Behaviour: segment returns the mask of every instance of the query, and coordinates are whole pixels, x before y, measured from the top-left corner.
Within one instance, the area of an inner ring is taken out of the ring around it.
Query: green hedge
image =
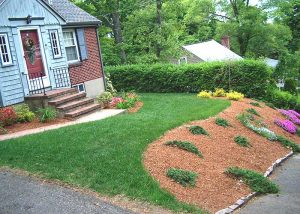
[[[137,65],[130,65],[111,67],[106,67],[106,72],[110,74],[113,83],[117,90],[129,91],[134,90],[138,92],[157,92],[161,93],[170,92],[187,92],[196,93],[202,90],[212,90],[215,88],[223,88],[226,90],[235,90],[243,93],[249,97],[263,97],[267,91],[268,83],[271,74],[271,70],[263,62],[252,60],[242,60],[244,61],[230,62],[222,62],[204,63],[184,65],[179,66],[170,64]]]

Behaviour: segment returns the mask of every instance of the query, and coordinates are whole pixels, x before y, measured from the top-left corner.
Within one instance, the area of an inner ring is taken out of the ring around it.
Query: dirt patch
[[[277,134],[282,135],[295,142],[300,143],[299,137],[286,132],[273,123],[275,118],[280,119],[284,117],[277,111],[262,104],[263,108],[253,106],[249,104],[253,100],[245,99],[242,101],[234,101],[231,106],[217,116],[226,119],[233,126],[226,128],[222,127],[215,124],[215,117],[200,121],[195,121],[172,130],[167,133],[148,147],[144,155],[144,164],[154,178],[160,183],[161,187],[175,195],[178,200],[199,206],[212,212],[217,211],[230,205],[240,198],[252,192],[245,184],[231,177],[224,174],[225,169],[231,166],[236,166],[253,170],[264,173],[273,162],[291,152],[276,142],[272,142],[256,134],[242,125],[235,117],[249,108],[254,108],[262,116],[256,118],[264,121],[268,125],[269,129],[273,131]],[[166,171],[172,167],[193,171],[199,174],[195,188],[186,188],[174,182],[166,176]],[[164,143],[173,140],[189,141],[195,144],[205,157],[202,159],[195,155],[176,148],[165,146]],[[209,136],[200,135],[192,135],[187,128],[192,125],[199,125],[209,132]],[[251,145],[250,148],[241,147],[234,142],[234,136],[241,135],[247,137]]]
[[[50,121],[46,123],[42,123],[37,119],[33,120],[35,121],[24,123],[19,123],[9,126],[5,127],[8,133],[7,134],[15,133],[18,132],[22,131],[27,130],[38,128],[49,126],[57,124],[61,124],[63,123],[70,122],[70,120],[64,119],[56,119],[52,121]]]
[[[143,102],[139,101],[135,103],[135,106],[129,109],[128,108],[128,113],[135,113],[139,111],[143,106],[144,105]]]

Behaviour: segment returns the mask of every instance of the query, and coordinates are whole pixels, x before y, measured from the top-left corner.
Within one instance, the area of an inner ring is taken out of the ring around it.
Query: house
[[[178,64],[187,63],[213,62],[214,61],[227,61],[242,60],[243,58],[232,51],[230,50],[228,37],[224,37],[222,40],[222,44],[219,43],[214,40],[212,40],[195,44],[184,46],[183,47],[184,53],[182,57],[178,60]]]
[[[267,65],[273,68],[276,68],[278,66],[279,62],[279,60],[269,58],[265,58],[264,61]]]
[[[92,16],[67,0],[0,0],[0,106],[6,106],[16,104],[22,102],[27,98],[39,94],[51,94],[50,91],[61,91],[58,95],[62,95],[64,91],[68,91],[69,97],[75,92],[69,88],[75,88],[80,92],[85,92],[87,97],[94,97],[104,91],[105,86],[102,60],[100,46],[97,33],[101,23],[98,19]],[[53,98],[55,93],[52,93]]]

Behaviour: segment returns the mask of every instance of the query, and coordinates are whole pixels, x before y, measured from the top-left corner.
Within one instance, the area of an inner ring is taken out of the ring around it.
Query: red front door
[[[28,72],[29,79],[34,79],[38,77],[45,76],[45,73],[42,58],[39,40],[38,34],[37,30],[23,30],[25,31],[21,31],[21,36],[24,54],[25,59]]]

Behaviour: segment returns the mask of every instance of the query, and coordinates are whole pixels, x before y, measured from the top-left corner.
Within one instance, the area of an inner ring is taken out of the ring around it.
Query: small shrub
[[[220,126],[225,127],[226,127],[230,126],[229,122],[225,119],[221,118],[216,118],[215,123]]]
[[[277,136],[277,141],[281,143],[284,147],[291,149],[292,149],[292,151],[296,153],[300,153],[300,146],[297,144],[289,140],[282,136]]]
[[[181,148],[179,149],[185,150],[189,152],[193,153],[199,156],[199,157],[203,157],[202,153],[201,153],[195,145],[189,142],[177,141],[168,141],[170,142],[166,142],[165,145],[176,147]]]
[[[242,115],[238,115],[237,118],[243,125],[256,133],[266,138],[271,141],[273,141],[277,140],[277,135],[272,131],[265,127],[258,127],[250,123],[252,122],[249,121],[253,121],[251,120],[252,115],[248,114],[240,114]],[[254,118],[253,120],[254,122],[255,122]]]
[[[13,107],[7,107],[3,108],[0,108],[0,126],[4,127],[6,126],[13,125],[17,120],[17,116],[15,111]]]
[[[112,96],[111,92],[103,92],[101,95],[96,98],[97,102],[103,106],[104,108],[108,107],[109,103],[112,101],[113,95]]]
[[[211,98],[211,93],[207,91],[202,91],[198,93],[200,94],[196,95],[201,98]]]
[[[273,89],[266,94],[268,95],[264,98],[266,102],[272,103],[275,107],[279,108],[288,109],[295,109],[295,108],[297,105],[297,96],[293,96],[291,93],[285,91],[281,91],[278,89]]]
[[[176,182],[180,184],[185,187],[189,185],[190,186],[195,186],[196,180],[197,176],[198,177],[196,173],[189,171],[173,168],[169,168],[167,172],[167,176],[172,179]]]
[[[222,88],[216,88],[214,92],[213,91],[213,96],[216,97],[225,97],[226,95],[226,93],[224,89]]]
[[[285,82],[283,90],[288,92],[294,95],[298,94],[297,93],[297,85],[295,80],[291,78],[287,78],[285,81]]]
[[[189,129],[190,132],[195,135],[208,135],[208,132],[203,128],[199,126],[191,126]]]
[[[226,170],[226,173],[230,174],[234,176],[239,179],[241,179],[254,191],[262,194],[271,193],[278,193],[279,190],[277,185],[272,182],[267,178],[263,176],[263,175],[253,171],[244,169],[241,169],[237,167],[231,167]]]
[[[230,92],[226,94],[226,97],[230,100],[238,101],[243,99],[244,97],[245,96],[241,93],[234,91],[230,91]]]
[[[38,109],[37,113],[38,115],[39,121],[43,123],[45,123],[53,120],[57,118],[57,112],[55,108],[51,107],[45,107],[47,108],[42,108]]]
[[[254,115],[259,116],[261,115],[255,110],[256,109],[250,108],[246,110],[248,111],[247,112]]]
[[[290,121],[297,125],[300,125],[300,118],[298,118],[298,116],[294,114],[298,112],[296,112],[292,110],[287,110],[281,109],[278,111],[290,120]]]
[[[30,110],[28,105],[26,104],[21,104],[14,106],[14,109],[16,113],[17,117],[17,122],[23,123],[24,122],[30,122],[34,120],[35,116],[35,114],[31,111]]]
[[[8,132],[4,127],[0,126],[0,135],[7,134]]]
[[[259,104],[261,103],[255,102],[250,102],[251,105],[258,107],[263,107]]]
[[[274,104],[270,103],[265,103],[265,105],[275,110],[276,110],[276,108]]]
[[[242,136],[236,136],[234,140],[237,144],[243,147],[249,147],[250,146],[249,142],[247,138]]]

